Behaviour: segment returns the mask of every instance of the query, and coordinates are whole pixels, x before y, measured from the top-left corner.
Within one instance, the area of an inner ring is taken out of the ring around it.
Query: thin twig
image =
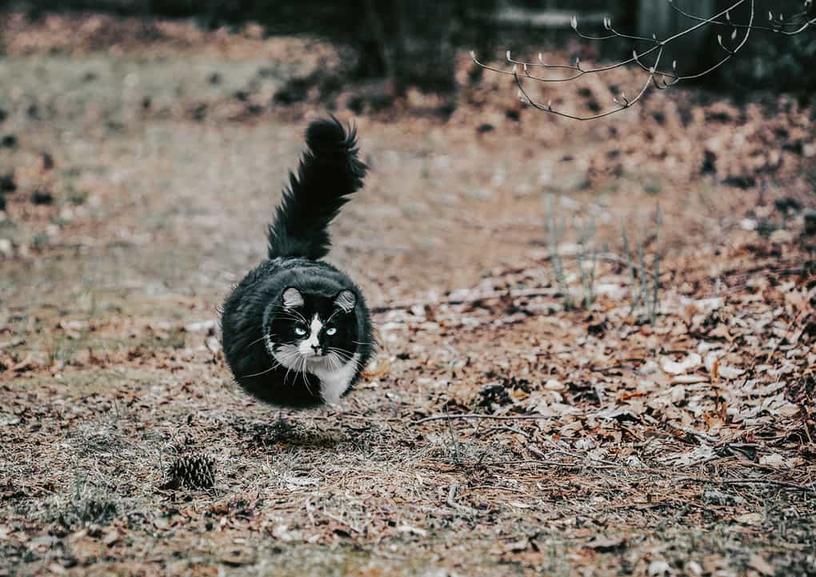
[[[541,460],[518,459],[509,461],[485,462],[484,466],[499,466],[504,468],[528,464],[568,468],[590,468],[594,470],[624,469],[632,473],[651,474],[670,479],[674,483],[686,482],[718,484],[723,485],[772,485],[802,491],[816,491],[816,483],[802,485],[793,482],[763,478],[737,478],[729,479],[687,475],[677,476],[670,468],[660,469],[644,466],[633,466],[606,460],[587,459],[572,463]],[[577,460],[580,456],[561,450],[552,450],[551,453],[560,453],[571,457]],[[530,451],[534,456],[536,452]],[[543,455],[548,454],[538,451]]]
[[[430,301],[407,301],[397,302],[386,305],[381,305],[370,309],[372,313],[381,313],[393,310],[398,310],[409,309],[415,307],[470,304],[488,300],[507,298],[519,298],[526,297],[547,296],[554,297],[558,295],[559,291],[549,288],[535,288],[533,289],[516,289],[510,290],[494,291],[487,293],[476,293],[471,295],[460,297],[453,297]]]
[[[623,33],[614,28],[610,18],[605,18],[603,25],[608,34],[600,36],[586,34],[579,30],[577,17],[572,19],[572,28],[580,38],[592,41],[620,39],[632,42],[633,48],[631,57],[606,65],[586,68],[578,60],[573,64],[554,64],[545,62],[540,52],[537,62],[514,59],[508,49],[505,59],[511,67],[509,71],[482,63],[471,51],[472,61],[480,67],[495,73],[512,76],[517,86],[521,100],[540,111],[575,120],[592,120],[602,118],[626,110],[642,99],[651,85],[658,89],[665,89],[681,82],[700,78],[714,72],[733,58],[746,46],[753,31],[764,31],[790,36],[802,33],[816,25],[816,18],[811,17],[812,8],[808,2],[803,3],[804,10],[786,19],[780,14],[769,13],[770,26],[756,24],[756,0],[735,0],[726,8],[709,17],[695,15],[676,6],[673,0],[666,0],[674,11],[695,23],[663,39]],[[524,84],[523,79],[544,83],[563,83],[576,80],[586,75],[599,74],[635,64],[648,74],[635,98],[627,98],[623,92],[612,99],[618,107],[585,116],[572,114],[553,108],[551,100],[545,104],[532,98]],[[724,55],[713,64],[701,71],[689,74],[678,74],[676,60],[672,64],[671,70],[662,70],[660,66],[664,50],[669,45],[707,26],[731,27],[730,45],[726,45],[722,35],[717,35],[718,44]],[[731,13],[747,3],[747,22],[731,22]],[[568,72],[567,76],[550,77],[533,74],[534,69]],[[638,43],[647,43],[653,45],[640,51],[637,47]],[[648,64],[645,59],[654,57],[654,63]],[[736,45],[739,31],[744,32]]]
[[[510,421],[533,420],[544,420],[551,419],[554,417],[542,415],[519,415],[515,416],[495,415],[490,415],[466,413],[462,414],[445,414],[435,415],[410,422],[413,426],[435,421],[460,420],[487,420]]]
[[[524,431],[516,427],[508,426],[496,426],[481,432],[475,433],[479,437],[484,437],[499,432],[508,432],[521,435],[528,439],[529,439],[530,435]]]
[[[787,481],[781,481],[764,478],[759,478],[755,479],[749,478],[722,479],[712,478],[688,477],[679,477],[674,479],[675,482],[687,481],[728,485],[765,484],[785,487],[802,491],[816,491],[816,484],[812,483],[808,485],[802,485]]]
[[[451,484],[449,488],[447,497],[446,504],[452,508],[463,513],[474,514],[478,512],[477,510],[462,504],[456,502],[455,498],[459,487],[458,484]]]

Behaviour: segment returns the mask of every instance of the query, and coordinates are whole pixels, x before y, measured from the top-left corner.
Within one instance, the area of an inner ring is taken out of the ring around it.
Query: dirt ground
[[[360,281],[374,310],[381,350],[368,378],[339,408],[288,414],[288,428],[278,424],[278,411],[253,402],[235,387],[220,352],[216,311],[232,284],[263,256],[265,223],[301,150],[304,125],[327,108],[314,94],[290,107],[271,103],[288,78],[342,61],[333,47],[305,38],[262,39],[256,31],[203,33],[186,24],[53,16],[34,23],[16,15],[3,21],[0,70],[0,194],[5,201],[0,234],[0,575],[322,575],[409,576],[586,575],[816,575],[816,319],[815,237],[808,211],[816,207],[816,139],[813,109],[786,96],[738,106],[703,94],[679,91],[650,98],[637,109],[589,125],[565,121],[521,108],[505,78],[489,76],[471,83],[464,61],[458,109],[446,121],[431,113],[433,100],[414,93],[391,109],[356,115],[363,155],[372,168],[367,186],[336,221],[331,259]],[[172,462],[194,456],[209,457],[216,473],[214,489],[167,488]],[[547,96],[569,104],[602,97],[606,86],[590,85],[587,93],[560,86]],[[339,94],[336,113],[345,120],[353,116]]]

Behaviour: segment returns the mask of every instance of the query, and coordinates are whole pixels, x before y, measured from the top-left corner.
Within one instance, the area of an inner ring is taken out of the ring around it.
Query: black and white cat
[[[355,129],[347,130],[335,119],[311,122],[306,133],[307,150],[302,156],[297,174],[290,174],[290,182],[268,231],[268,259],[249,272],[226,299],[222,316],[223,347],[227,361],[237,381],[245,390],[259,399],[277,406],[299,408],[335,403],[354,386],[374,352],[374,342],[369,314],[361,291],[346,274],[322,260],[331,247],[327,228],[351,194],[362,187],[366,166],[358,159]]]

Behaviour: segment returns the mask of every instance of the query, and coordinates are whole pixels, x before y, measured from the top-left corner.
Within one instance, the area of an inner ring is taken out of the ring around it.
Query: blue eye
[[[306,330],[304,328],[300,327],[295,327],[294,331],[296,335],[300,336],[304,336],[306,334]]]
[[[335,334],[337,331],[338,330],[334,327],[331,327],[326,330],[326,334],[330,336]]]

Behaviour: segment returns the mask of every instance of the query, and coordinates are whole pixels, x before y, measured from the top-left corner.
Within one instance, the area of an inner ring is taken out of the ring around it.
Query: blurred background
[[[411,84],[436,92],[454,89],[454,54],[464,48],[477,50],[512,49],[515,53],[533,46],[537,49],[569,46],[575,38],[570,27],[570,18],[576,14],[584,27],[599,28],[605,17],[611,18],[618,30],[643,36],[665,37],[697,23],[672,9],[668,2],[583,0],[572,2],[556,0],[454,0],[409,2],[404,0],[351,0],[338,2],[270,0],[63,0],[56,2],[44,0],[4,1],[6,10],[22,12],[34,20],[46,14],[88,11],[141,18],[152,17],[192,21],[204,29],[235,28],[254,22],[268,35],[310,34],[344,45],[353,52],[353,62],[346,62],[351,79],[388,78],[398,93]],[[745,88],[813,89],[813,73],[806,65],[816,54],[809,34],[787,38],[777,34],[763,34],[752,43],[740,61],[703,78],[704,84],[739,93]],[[717,59],[716,35],[723,31],[709,25],[677,44],[673,55],[684,67],[703,69]],[[767,24],[766,11],[788,16],[802,11],[802,0],[785,0],[757,4],[757,24]],[[732,0],[688,0],[680,8],[706,19],[735,4]],[[628,55],[632,48],[627,44],[602,45],[605,56]],[[730,13],[735,22],[746,20],[749,4],[743,3]],[[600,45],[588,49],[600,51]]]

